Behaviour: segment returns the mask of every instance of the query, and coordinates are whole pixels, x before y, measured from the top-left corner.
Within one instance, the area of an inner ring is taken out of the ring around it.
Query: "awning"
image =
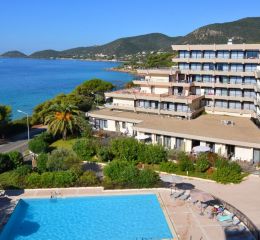
[[[150,138],[150,136],[144,135],[139,135],[135,137],[137,140],[145,140]]]
[[[210,147],[206,146],[196,146],[195,148],[194,146],[192,150],[196,153],[204,152],[208,152],[211,151]]]

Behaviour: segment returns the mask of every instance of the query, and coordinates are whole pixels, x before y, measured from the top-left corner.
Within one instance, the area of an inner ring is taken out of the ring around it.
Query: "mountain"
[[[180,41],[176,44],[211,44],[215,43],[218,44],[222,44],[227,43],[228,38],[233,38],[233,43],[260,43],[260,17],[249,17],[251,18],[246,18],[231,22],[223,23],[219,23],[207,25],[197,29],[180,39]]]
[[[139,52],[148,51],[170,51],[170,47],[173,41],[178,41],[181,37],[170,37],[166,35],[158,33],[149,34],[131,37],[121,38],[106,44],[99,46],[83,47],[75,48],[57,52],[58,51],[51,50],[41,51],[33,53],[30,57],[43,58],[50,56],[51,57],[69,57],[78,56],[89,57],[93,56],[97,54],[102,54],[110,56],[114,55],[118,56],[122,56],[130,54],[135,54]]]
[[[106,44],[98,46],[94,46],[74,48],[62,51],[49,50],[39,51],[32,54],[28,57],[35,58],[93,58],[106,55],[110,57],[114,55],[117,57],[124,57],[127,55],[136,54],[139,52],[162,51],[171,51],[171,45],[174,44],[225,44],[229,38],[233,38],[233,43],[260,43],[260,17],[250,17],[231,22],[210,24],[199,28],[184,36],[172,37],[159,33],[154,33],[131,37],[121,38]]]
[[[23,58],[27,57],[27,55],[19,51],[9,51],[1,55],[0,56],[2,57],[17,58]]]

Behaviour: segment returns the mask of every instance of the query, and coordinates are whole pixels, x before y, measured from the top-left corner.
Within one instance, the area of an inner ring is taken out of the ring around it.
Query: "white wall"
[[[253,148],[239,147],[235,146],[235,157],[234,155],[235,160],[244,160],[251,161],[253,158]]]
[[[164,82],[169,82],[169,76],[151,76],[147,78],[150,79],[148,80],[155,82],[163,82],[166,83]]]
[[[215,153],[222,155],[225,155],[226,153],[226,149],[224,144],[220,144],[216,143],[215,146]]]
[[[121,106],[129,106],[134,107],[134,100],[120,99],[113,98],[113,104]]]

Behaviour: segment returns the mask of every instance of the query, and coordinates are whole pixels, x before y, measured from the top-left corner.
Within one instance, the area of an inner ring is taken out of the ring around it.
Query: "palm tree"
[[[54,136],[58,135],[62,135],[63,140],[64,139],[65,141],[69,133],[73,134],[73,133],[80,130],[83,119],[80,115],[80,112],[77,107],[69,104],[62,103],[60,104],[56,104],[51,107],[48,112],[45,118],[45,124],[48,125],[48,131],[52,133]]]

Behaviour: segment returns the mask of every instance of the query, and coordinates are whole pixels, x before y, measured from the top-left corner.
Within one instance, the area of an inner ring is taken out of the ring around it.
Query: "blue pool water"
[[[156,195],[149,195],[108,196],[96,197],[67,198],[51,199],[34,199],[20,200],[11,217],[5,227],[0,236],[0,240],[61,240],[129,240],[148,239],[150,240],[169,239],[173,237],[170,231]]]
[[[97,62],[73,60],[55,60],[7,58],[0,58],[0,104],[10,105],[13,109],[13,117],[18,118],[25,117],[17,112],[17,108],[32,114],[33,108],[40,103],[55,96],[60,93],[67,93],[73,90],[77,85],[81,84],[84,80],[88,80],[94,78],[100,78],[111,82],[116,85],[122,86],[124,83],[133,79],[132,75],[125,73],[107,71],[106,69],[114,67],[119,65],[119,63],[113,62]]]

